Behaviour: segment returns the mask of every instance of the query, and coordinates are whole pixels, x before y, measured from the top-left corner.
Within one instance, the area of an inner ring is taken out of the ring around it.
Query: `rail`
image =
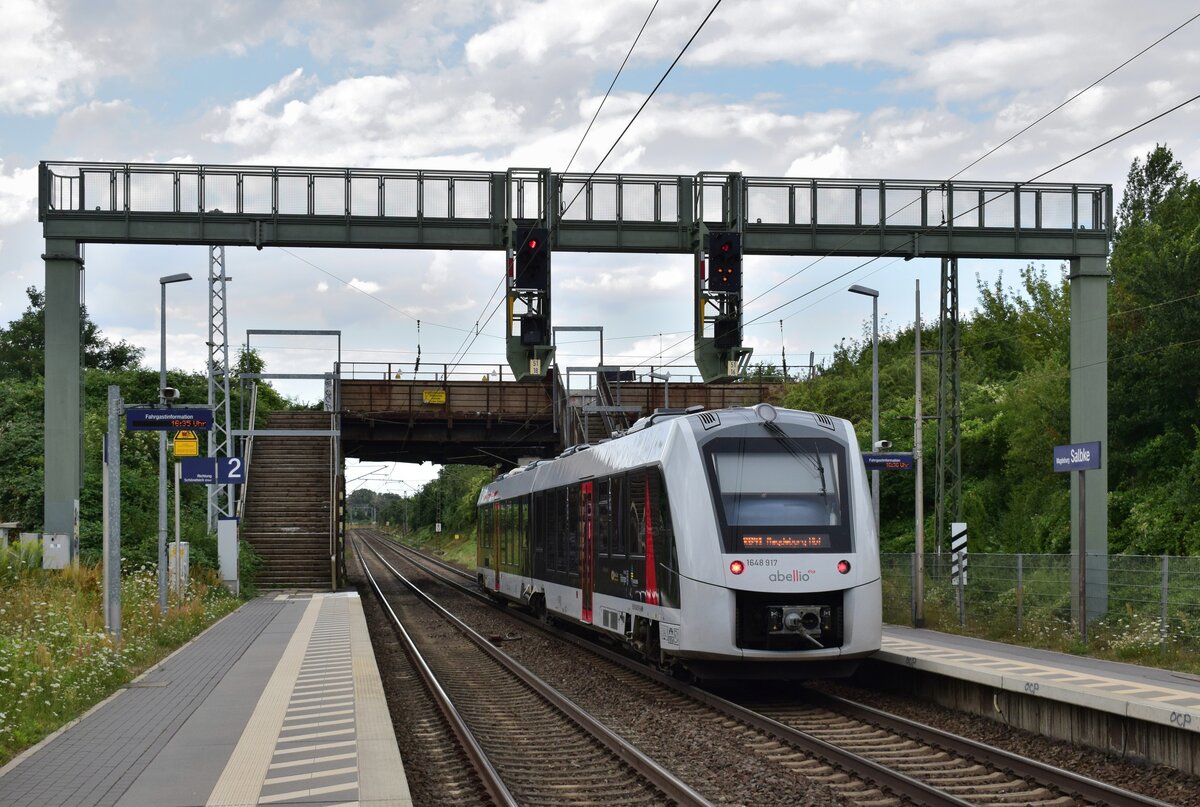
[[[661,792],[672,803],[686,807],[698,807],[710,805],[709,801],[653,759],[642,752],[632,743],[619,735],[554,687],[499,649],[490,641],[442,606],[401,573],[368,541],[363,541],[373,554],[392,574],[396,579],[426,605],[442,617],[475,646],[576,725]],[[371,576],[372,585],[382,601],[383,597],[378,585]],[[364,562],[362,567],[370,575]]]

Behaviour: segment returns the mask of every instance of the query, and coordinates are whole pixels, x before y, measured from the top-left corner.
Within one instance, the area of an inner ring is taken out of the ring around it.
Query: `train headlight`
[[[851,568],[851,565],[849,561],[843,559],[838,562],[836,567],[838,572],[842,574],[848,574]]]
[[[768,423],[774,422],[777,416],[777,411],[770,403],[759,403],[753,407],[756,414],[763,422]]]
[[[739,560],[735,560],[730,563],[729,568],[732,574],[739,575],[743,573],[745,569],[745,564]]]

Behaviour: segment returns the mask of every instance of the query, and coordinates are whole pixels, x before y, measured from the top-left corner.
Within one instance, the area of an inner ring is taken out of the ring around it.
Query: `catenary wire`
[[[580,188],[558,217],[563,218],[573,205],[613,151],[678,63],[720,5],[723,0],[716,0],[713,6],[647,96],[626,125],[585,180],[580,183]]]
[[[564,174],[568,173],[586,138],[590,132],[617,81],[637,44],[649,21],[657,7],[659,0],[655,0],[643,23],[612,80],[605,94],[569,160],[567,166],[564,170]]]

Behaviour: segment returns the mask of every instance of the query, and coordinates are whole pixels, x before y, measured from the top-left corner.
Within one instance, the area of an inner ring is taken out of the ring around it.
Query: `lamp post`
[[[167,528],[167,482],[166,431],[159,431],[159,513],[158,546],[158,587],[160,612],[164,614],[168,611],[167,596],[167,559],[166,550]],[[168,284],[192,280],[191,274],[181,273],[159,278],[161,293],[160,312],[161,316],[160,335],[160,387],[159,400],[160,406],[167,404],[166,391],[166,289]]]
[[[671,375],[668,371],[663,373],[651,372],[648,375],[652,378],[664,381],[664,409],[669,408],[669,383]]]
[[[878,450],[879,442],[879,399],[878,382],[879,378],[878,355],[878,291],[861,285],[853,285],[847,290],[853,293],[872,297],[872,394],[871,445],[872,451]],[[879,470],[872,470],[872,499],[876,530],[878,536],[880,520],[879,491]]]

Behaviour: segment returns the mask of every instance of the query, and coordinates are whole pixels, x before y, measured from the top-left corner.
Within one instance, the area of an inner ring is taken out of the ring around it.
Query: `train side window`
[[[522,499],[520,507],[520,545],[522,552],[522,559],[528,552],[530,541],[530,534],[532,527],[530,520],[530,507],[531,497],[527,496]]]
[[[550,491],[545,494],[545,513],[544,524],[545,528],[546,568],[552,571],[558,570],[558,525],[559,497],[556,491]]]
[[[579,529],[582,516],[580,502],[580,486],[572,485],[568,489],[567,538],[566,564],[564,571],[571,573],[578,572],[579,560],[578,556],[580,543],[580,536]]]
[[[612,517],[610,493],[610,481],[606,479],[595,483],[595,506],[594,527],[598,554],[605,556],[609,555],[610,534]]]
[[[556,508],[554,512],[554,543],[557,549],[557,562],[553,567],[560,572],[566,572],[566,553],[569,544],[568,535],[571,529],[570,503],[568,492],[565,488],[554,493]]]
[[[500,547],[500,558],[501,564],[508,564],[508,548],[509,542],[508,538],[511,509],[509,504],[506,502],[501,505],[500,514],[500,531],[499,535]]]
[[[631,555],[644,556],[646,543],[646,505],[648,500],[647,477],[647,472],[643,470],[630,473],[628,478],[629,508],[629,517],[630,523],[628,533],[630,540],[629,551]]]
[[[626,475],[619,475],[611,478],[611,495],[612,521],[610,533],[611,557],[624,557],[627,553],[628,541],[626,537],[626,533],[628,522],[625,511],[626,505]]]

